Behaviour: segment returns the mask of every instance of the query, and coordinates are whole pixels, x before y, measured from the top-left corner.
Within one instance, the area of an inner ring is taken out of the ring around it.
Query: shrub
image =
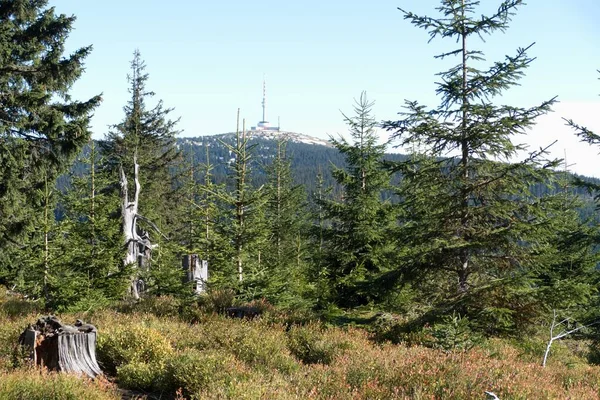
[[[108,373],[114,374],[119,367],[125,364],[137,362],[155,364],[161,364],[172,352],[171,343],[156,330],[137,325],[129,327],[120,327],[111,333],[99,335],[97,353],[99,362]]]
[[[453,313],[452,316],[445,316],[440,323],[436,323],[432,328],[428,328],[432,337],[430,344],[433,348],[437,348],[445,351],[458,350],[465,351],[472,348],[481,341],[481,337],[471,330],[468,318]]]
[[[273,305],[263,298],[259,299],[253,300],[252,301],[246,304],[245,305],[245,306],[256,310],[259,316],[260,315],[268,312],[272,312],[275,310],[274,309]]]
[[[158,363],[150,364],[143,362],[131,362],[117,367],[117,371],[116,374],[119,385],[125,388],[132,389],[147,390],[162,389],[163,383],[165,379],[165,373],[164,366]]]
[[[208,291],[200,297],[199,301],[199,305],[208,312],[213,312],[215,313],[224,314],[226,309],[233,306],[235,302],[235,292],[230,289],[213,289]]]
[[[431,337],[428,331],[418,327],[410,326],[404,319],[397,315],[389,313],[382,313],[376,317],[370,329],[372,335],[372,339],[378,342],[390,342],[396,344],[402,343],[409,346],[422,345],[430,342]]]
[[[19,298],[15,297],[16,298],[10,298],[4,302],[0,304],[0,315],[4,314],[5,315],[12,318],[17,317],[30,315],[35,314],[41,313],[45,305],[40,301],[32,301]]]
[[[18,370],[10,373],[4,373],[0,372],[0,399],[21,400],[77,400],[81,399],[90,400],[117,400],[121,398],[116,391],[114,386],[105,380],[99,379],[93,381],[73,375],[53,373],[46,372],[45,370]]]
[[[166,295],[167,296],[148,296],[144,297],[138,302],[123,302],[118,308],[119,311],[125,313],[134,313],[134,312],[150,314],[160,317],[169,316],[178,316],[182,305],[180,300],[174,297]]]
[[[291,355],[286,345],[286,336],[282,326],[268,324],[260,320],[241,320],[224,318],[219,316],[208,320],[203,323],[194,326],[195,340],[194,347],[200,350],[214,350],[221,349],[232,354],[245,363],[261,369],[275,369],[285,373],[295,370],[299,365]]]
[[[232,355],[217,351],[207,351],[201,352],[197,350],[186,350],[186,351],[172,356],[167,362],[165,375],[166,383],[163,389],[167,389],[173,392],[178,389],[182,389],[185,395],[197,398],[201,398],[201,393],[206,392],[209,388],[226,387],[233,381],[238,381],[245,378],[246,373],[243,365],[238,361]]]
[[[324,336],[322,328],[314,324],[310,324],[305,326],[298,326],[291,328],[288,334],[288,339],[287,343],[289,349],[294,356],[306,364],[330,364],[343,346],[333,341],[328,339]]]
[[[229,344],[231,350],[236,357],[250,365],[258,367],[274,368],[284,373],[290,373],[297,369],[298,365],[294,358],[290,355],[286,345],[286,339],[282,329],[278,329],[257,323],[247,322],[240,324],[241,329],[234,333]]]

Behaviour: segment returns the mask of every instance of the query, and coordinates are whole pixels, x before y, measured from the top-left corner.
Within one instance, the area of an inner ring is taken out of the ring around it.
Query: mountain
[[[331,166],[343,167],[345,163],[342,155],[327,141],[299,133],[291,132],[249,131],[249,143],[252,147],[251,154],[252,180],[255,185],[261,185],[267,182],[265,169],[276,157],[277,139],[284,138],[287,142],[286,149],[287,155],[291,162],[292,173],[295,184],[303,185],[309,195],[315,192],[317,188],[317,175],[322,174],[324,188],[336,188],[336,182],[332,179]],[[213,166],[212,174],[216,183],[227,182],[227,172],[229,167],[234,160],[226,144],[233,145],[235,141],[235,132],[222,134],[193,137],[178,138],[176,144],[182,152],[183,157],[187,160],[193,159],[195,166],[206,163],[207,147],[210,162]],[[595,215],[593,205],[586,200],[591,200],[591,196],[584,188],[570,187],[568,188],[584,198],[587,204],[582,211],[587,216]],[[558,188],[548,188],[548,185],[538,184],[533,189],[535,195],[541,196]],[[407,155],[389,153],[385,155],[385,160],[396,161],[406,160]],[[64,191],[69,185],[68,176],[64,176],[59,179],[58,188]],[[85,173],[85,167],[81,164],[76,162],[73,167],[73,171],[77,174]],[[600,179],[588,177],[579,176],[582,180],[596,184],[600,184]],[[84,148],[84,152],[89,154],[89,148]],[[196,178],[201,180],[200,175]]]
[[[317,177],[320,173],[323,177],[325,187],[334,186],[335,183],[331,175],[331,165],[340,167],[344,165],[344,157],[327,141],[303,134],[292,132],[251,131],[247,133],[249,140],[249,144],[252,148],[252,178],[255,185],[263,185],[266,181],[265,167],[270,164],[276,155],[277,139],[284,139],[286,143],[286,153],[291,162],[292,173],[296,184],[303,185],[308,193],[313,193],[317,186]],[[194,164],[206,164],[206,149],[208,146],[210,161],[214,168],[212,172],[217,183],[225,182],[228,167],[234,160],[225,144],[233,145],[235,141],[235,133],[226,133],[222,134],[198,137],[178,138],[177,145],[187,159],[193,154]],[[405,155],[395,154],[388,154],[385,159],[397,161],[404,159]]]

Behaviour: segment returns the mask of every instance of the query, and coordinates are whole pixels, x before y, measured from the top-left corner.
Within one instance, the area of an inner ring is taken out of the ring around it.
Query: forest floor
[[[6,294],[6,290],[0,288],[0,400],[73,399],[99,400],[124,398],[153,399],[486,399],[486,391],[493,392],[501,399],[600,399],[600,367],[589,365],[586,358],[587,343],[580,341],[563,341],[555,344],[546,368],[539,366],[546,346],[542,335],[518,339],[486,339],[467,349],[451,351],[414,344],[375,341],[373,332],[361,327],[327,325],[318,321],[299,321],[297,317],[272,310],[253,320],[233,319],[198,309],[186,310],[173,298],[151,299],[135,305],[119,306],[83,313],[67,313],[58,315],[64,323],[72,323],[79,318],[98,327],[97,357],[107,377],[93,381],[66,374],[51,373],[29,366],[18,351],[17,340],[24,328],[44,314],[37,303]]]

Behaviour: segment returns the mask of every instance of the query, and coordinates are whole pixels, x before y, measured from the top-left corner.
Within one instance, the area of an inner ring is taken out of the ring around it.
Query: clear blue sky
[[[434,55],[453,46],[452,42],[436,40],[428,45],[428,34],[404,20],[397,6],[422,14],[434,15],[438,0],[307,0],[301,1],[249,0],[172,0],[168,2],[152,0],[105,0],[101,1],[49,0],[57,12],[77,15],[77,20],[67,44],[69,50],[92,43],[94,50],[86,62],[86,72],[73,88],[74,97],[82,99],[102,92],[104,100],[93,120],[94,137],[101,138],[110,124],[118,123],[123,117],[122,107],[128,99],[126,77],[134,49],[139,48],[150,75],[148,86],[169,107],[174,107],[173,118],[181,117],[182,136],[194,136],[234,131],[237,107],[249,126],[260,120],[263,73],[267,80],[267,119],[276,123],[278,115],[284,129],[324,138],[346,131],[339,111],[351,112],[352,101],[364,89],[376,104],[374,111],[378,119],[394,119],[405,98],[436,106],[434,75],[449,64],[432,59]],[[534,146],[542,145],[556,137],[561,140],[554,151],[562,157],[567,147],[569,162],[577,160],[574,171],[598,175],[596,151],[578,147],[559,117],[571,117],[600,130],[600,73],[600,0],[531,0],[517,12],[507,33],[499,33],[476,45],[484,51],[490,63],[534,42],[530,55],[537,57],[518,87],[510,91],[501,101],[509,104],[529,106],[557,95],[561,102],[527,141]],[[482,0],[482,12],[494,11],[500,1]]]

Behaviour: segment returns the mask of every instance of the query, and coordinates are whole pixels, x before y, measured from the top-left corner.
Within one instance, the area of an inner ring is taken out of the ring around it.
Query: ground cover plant
[[[155,306],[109,307],[90,312],[59,315],[64,319],[84,318],[97,325],[99,333],[97,354],[108,379],[92,381],[68,375],[51,373],[28,366],[15,345],[22,329],[43,314],[26,300],[2,295],[0,304],[0,399],[50,398],[55,399],[117,399],[125,392],[146,399],[165,398],[215,399],[221,398],[274,399],[387,399],[451,399],[484,398],[484,391],[492,391],[502,399],[596,399],[599,395],[600,368],[587,363],[587,341],[559,342],[554,348],[546,369],[540,366],[544,345],[544,336],[533,335],[527,338],[481,339],[466,346],[461,342],[451,347],[447,337],[436,339],[442,326],[426,329],[419,340],[408,341],[400,337],[395,344],[388,340],[377,340],[378,336],[364,328],[328,325],[318,321],[285,324],[285,313],[276,310],[255,319],[234,319],[212,312],[182,313],[178,315],[163,315]],[[22,302],[21,313],[15,312],[15,302]],[[186,318],[195,314],[194,323]],[[176,301],[168,298],[161,301],[168,303]]]

